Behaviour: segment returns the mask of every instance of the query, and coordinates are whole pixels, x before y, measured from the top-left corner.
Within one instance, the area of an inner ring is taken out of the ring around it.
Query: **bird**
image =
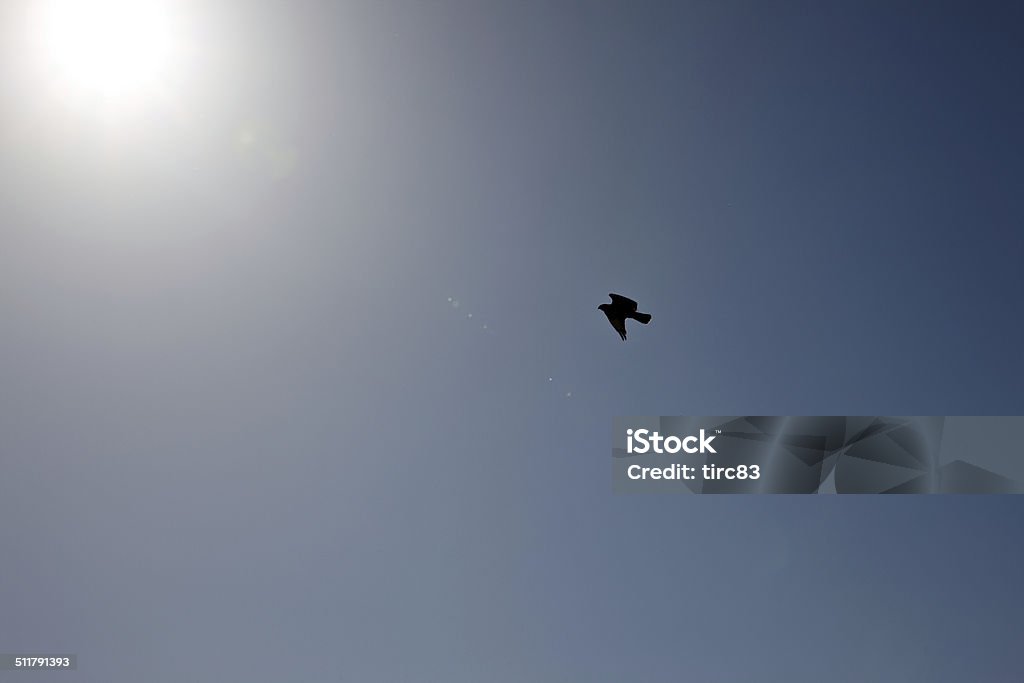
[[[638,305],[636,301],[614,293],[610,293],[611,303],[602,303],[597,309],[603,311],[611,324],[624,342],[627,338],[625,319],[633,319],[645,325],[651,321],[652,317],[649,313],[637,312]]]

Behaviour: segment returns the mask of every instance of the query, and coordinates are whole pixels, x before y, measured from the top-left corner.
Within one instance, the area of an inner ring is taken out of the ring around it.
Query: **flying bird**
[[[627,340],[627,335],[625,323],[626,319],[632,319],[646,325],[650,322],[652,317],[650,314],[637,312],[638,303],[628,298],[614,293],[609,293],[612,303],[601,304],[598,309],[604,312],[610,323],[623,340]]]

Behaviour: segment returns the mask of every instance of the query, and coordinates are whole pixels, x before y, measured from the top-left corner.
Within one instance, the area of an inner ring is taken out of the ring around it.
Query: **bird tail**
[[[646,325],[651,321],[652,317],[649,313],[634,313],[631,317],[641,323]]]

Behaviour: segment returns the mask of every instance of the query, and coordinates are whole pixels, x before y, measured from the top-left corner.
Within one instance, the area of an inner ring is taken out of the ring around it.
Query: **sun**
[[[97,98],[107,104],[123,103],[160,92],[173,75],[178,55],[174,21],[168,3],[151,0],[44,0],[35,6],[33,33],[45,73],[60,90],[66,94]]]

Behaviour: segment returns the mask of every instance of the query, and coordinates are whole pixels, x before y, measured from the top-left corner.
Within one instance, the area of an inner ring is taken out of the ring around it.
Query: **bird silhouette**
[[[597,308],[604,312],[610,323],[624,342],[628,338],[625,324],[626,319],[633,319],[645,325],[651,321],[652,317],[649,313],[637,312],[638,305],[636,301],[614,293],[610,293],[611,303],[603,303]]]

